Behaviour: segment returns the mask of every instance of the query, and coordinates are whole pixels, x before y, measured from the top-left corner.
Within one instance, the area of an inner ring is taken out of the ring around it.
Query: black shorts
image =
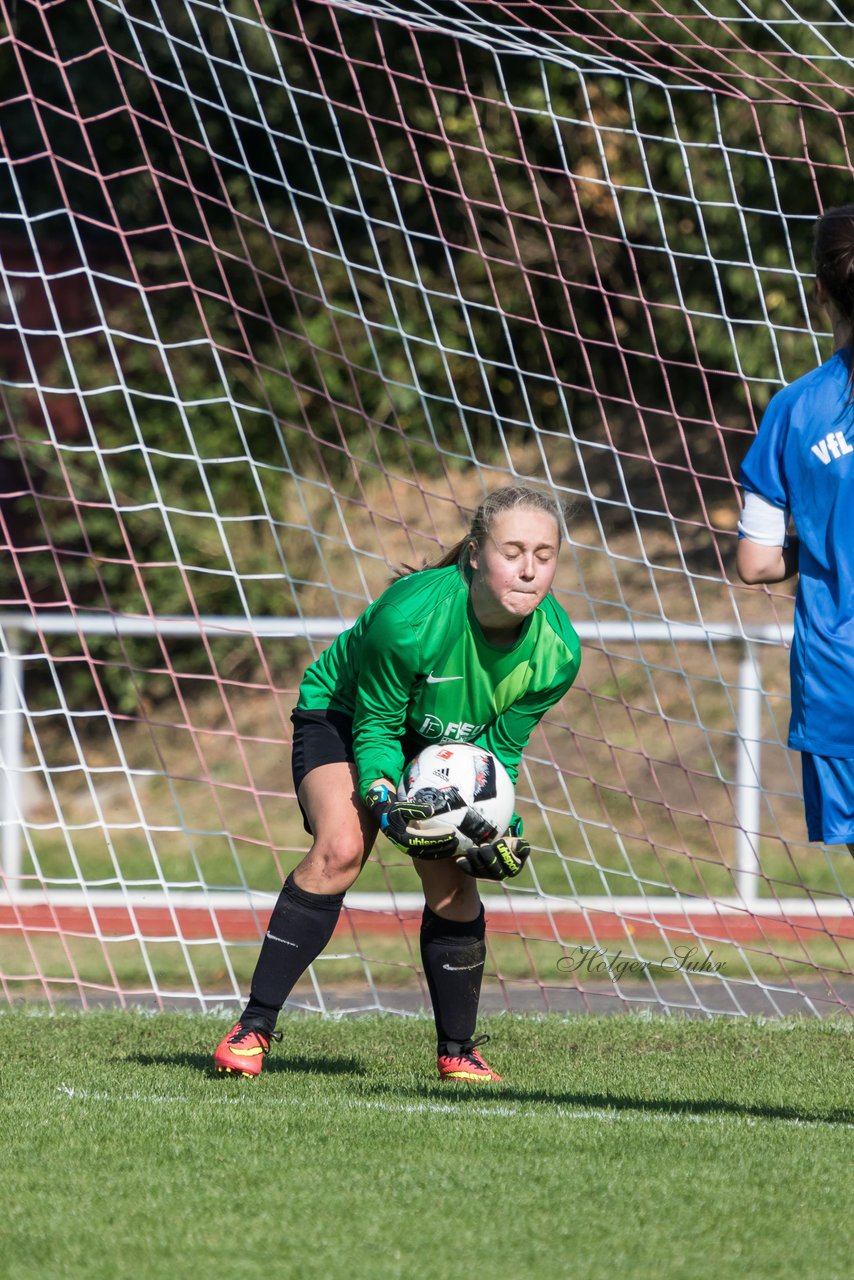
[[[333,709],[323,710],[311,710],[295,708],[290,717],[294,727],[292,757],[292,768],[295,792],[297,793],[302,782],[309,772],[318,766],[333,763],[355,763],[353,748],[352,717],[346,712]],[[305,829],[309,834],[313,834],[305,811],[300,803]]]

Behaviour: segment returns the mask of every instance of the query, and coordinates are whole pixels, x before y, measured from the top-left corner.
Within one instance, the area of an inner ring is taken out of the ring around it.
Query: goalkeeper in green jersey
[[[550,497],[521,485],[492,492],[477,511],[469,533],[437,566],[414,572],[394,582],[305,672],[294,714],[293,770],[296,794],[313,846],[286,880],[269,922],[244,1013],[216,1050],[215,1065],[219,1071],[257,1075],[273,1038],[278,1014],[295,983],[332,937],[346,892],[359,875],[380,829],[412,858],[426,897],[421,929],[421,954],[436,1021],[441,1079],[498,1080],[477,1050],[474,1035],[485,955],[485,920],[477,880],[505,880],[519,874],[530,851],[516,818],[510,834],[459,853],[455,834],[419,832],[417,821],[443,811],[442,792],[427,791],[401,803],[395,795],[405,763],[427,745],[470,741],[498,756],[515,782],[521,755],[536,724],[570,687],[580,667],[580,642],[566,614],[550,594],[560,546],[560,510]]]

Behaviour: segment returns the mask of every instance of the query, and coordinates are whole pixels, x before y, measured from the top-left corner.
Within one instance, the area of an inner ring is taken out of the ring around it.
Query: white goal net
[[[0,764],[0,979],[6,999],[214,1006],[245,994],[267,916],[284,877],[308,847],[289,776],[290,713],[304,666],[385,587],[394,566],[435,558],[464,533],[470,513],[490,487],[532,477],[568,503],[567,542],[555,590],[585,641],[580,680],[534,734],[520,774],[518,805],[535,852],[522,878],[487,895],[486,1008],[835,1014],[854,1009],[854,861],[805,841],[797,757],[786,751],[790,590],[746,589],[733,583],[738,469],[769,396],[831,350],[811,301],[810,230],[818,212],[849,199],[853,28],[831,0],[621,3],[325,3],[243,0],[0,2]],[[418,881],[404,857],[383,842],[350,894],[334,941],[294,993],[293,1004],[314,1009],[418,1009],[426,1000],[417,948]]]

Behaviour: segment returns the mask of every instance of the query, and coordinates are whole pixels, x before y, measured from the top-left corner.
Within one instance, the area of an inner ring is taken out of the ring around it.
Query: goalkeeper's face
[[[500,513],[496,516],[484,541],[480,546],[472,544],[470,551],[470,562],[473,569],[472,590],[475,606],[495,617],[498,613],[522,619],[534,611],[550,590],[556,571],[559,546],[559,534],[555,520],[547,513],[522,508]]]

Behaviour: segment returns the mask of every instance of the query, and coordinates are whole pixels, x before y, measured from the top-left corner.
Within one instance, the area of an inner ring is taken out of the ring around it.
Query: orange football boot
[[[214,1062],[217,1072],[224,1074],[238,1074],[248,1077],[255,1077],[260,1074],[264,1057],[269,1053],[271,1040],[281,1041],[282,1037],[281,1033],[268,1031],[264,1025],[250,1023],[245,1025],[238,1021],[221,1041],[215,1052]]]
[[[439,1078],[444,1081],[496,1082],[502,1079],[496,1072],[492,1070],[476,1050],[476,1046],[487,1042],[490,1037],[484,1034],[475,1040],[470,1040],[462,1044],[451,1042],[445,1042],[445,1053],[439,1055],[438,1060]]]

